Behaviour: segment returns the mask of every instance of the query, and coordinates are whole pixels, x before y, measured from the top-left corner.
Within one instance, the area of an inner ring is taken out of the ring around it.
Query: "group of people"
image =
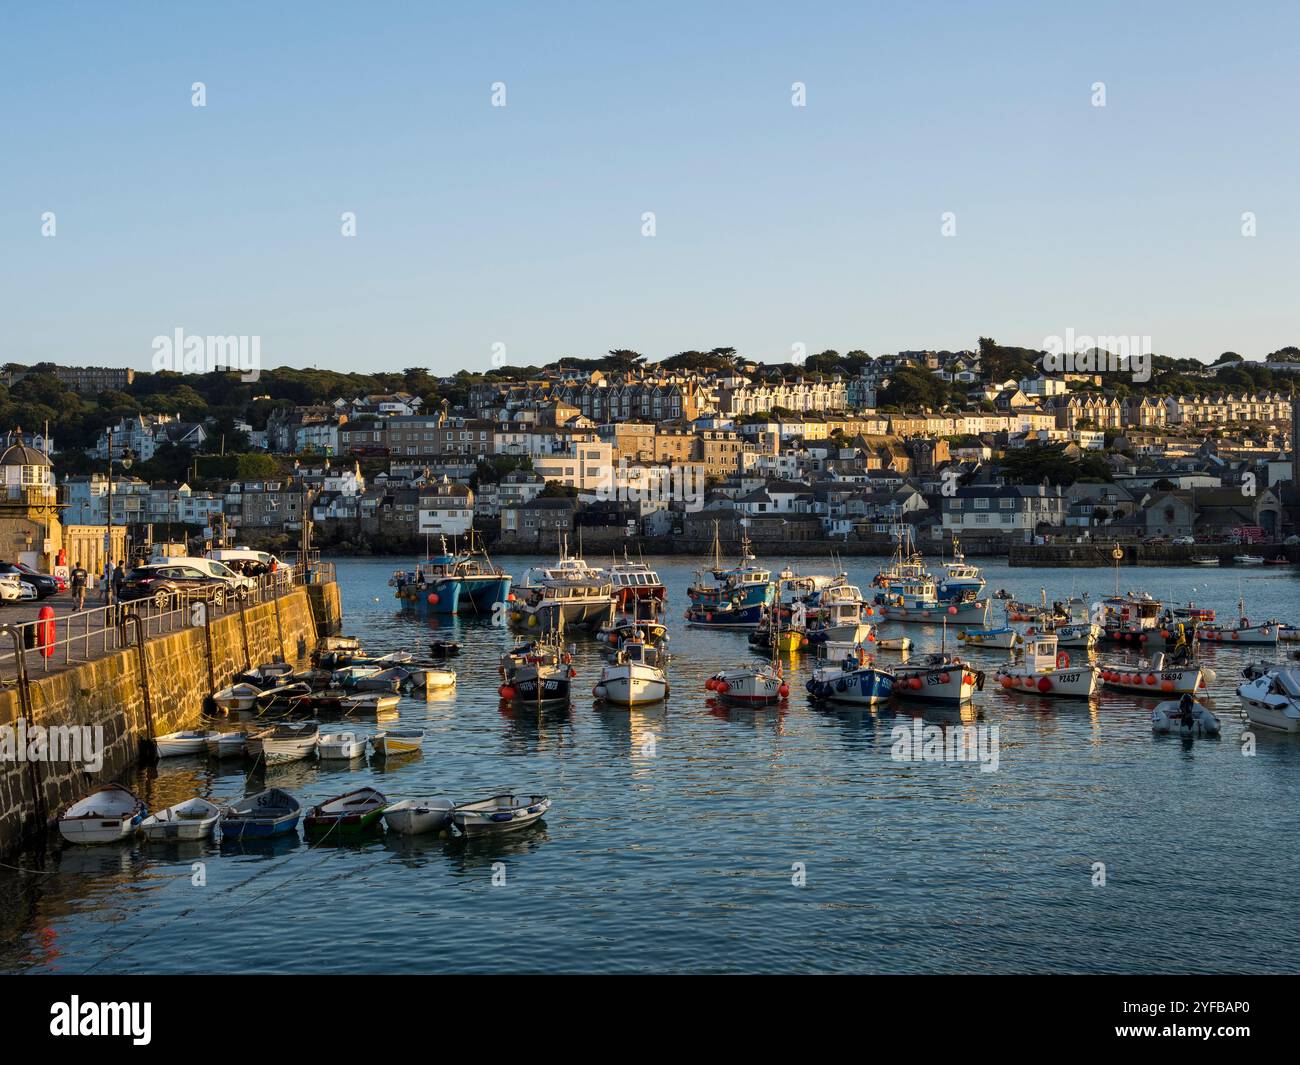
[[[127,572],[124,561],[120,560],[115,565],[111,560],[106,560],[101,579],[101,592],[105,605],[119,601],[121,587]],[[74,564],[69,573],[69,587],[78,611],[83,609],[89,586],[89,574],[79,561]]]

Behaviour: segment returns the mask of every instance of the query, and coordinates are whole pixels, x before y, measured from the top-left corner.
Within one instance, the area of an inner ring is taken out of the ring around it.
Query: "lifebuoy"
[[[57,636],[57,627],[54,608],[47,605],[42,607],[38,613],[37,634],[37,644],[43,657],[48,658],[54,654],[54,646]]]
[[[1058,669],[1065,669],[1069,667],[1070,663],[1070,658],[1068,654],[1065,650],[1059,650],[1056,660],[1056,665]]]

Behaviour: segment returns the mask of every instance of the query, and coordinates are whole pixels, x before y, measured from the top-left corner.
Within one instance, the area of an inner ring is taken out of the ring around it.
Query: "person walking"
[[[70,573],[70,587],[73,597],[76,611],[84,610],[89,574],[77,561]]]
[[[116,567],[113,571],[111,579],[112,583],[112,594],[114,603],[120,601],[120,594],[121,588],[126,576],[124,561],[119,561]]]
[[[102,594],[105,605],[111,603],[112,591],[113,566],[110,558],[106,559],[104,565],[102,576]]]

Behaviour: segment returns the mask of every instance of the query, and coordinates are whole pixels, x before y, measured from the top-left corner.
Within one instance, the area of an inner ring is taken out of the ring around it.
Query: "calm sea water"
[[[496,659],[510,637],[484,622],[428,624],[400,617],[387,582],[395,560],[342,560],[339,565],[346,629],[373,651],[423,650],[434,627],[465,641],[455,696],[401,702],[401,721],[429,730],[423,755],[387,766],[376,760],[344,770],[300,762],[246,782],[241,766],[178,758],[139,772],[131,782],[156,809],[196,794],[223,802],[270,783],[291,789],[306,805],[367,783],[394,798],[441,793],[463,801],[510,789],[547,792],[554,805],[543,825],[501,840],[382,839],[354,846],[310,846],[298,840],[234,850],[211,844],[52,848],[0,869],[0,970],[41,972],[802,971],[973,972],[1294,971],[1300,967],[1300,933],[1293,914],[1300,859],[1295,826],[1300,797],[1300,738],[1256,733],[1255,756],[1244,757],[1234,687],[1249,651],[1210,646],[1214,704],[1226,724],[1218,740],[1152,737],[1148,701],[1104,692],[1090,705],[1010,695],[989,685],[965,720],[999,726],[1000,768],[986,773],[973,764],[894,761],[890,731],[913,714],[814,709],[802,689],[811,662],[796,660],[789,707],[756,711],[719,708],[701,685],[717,667],[750,658],[744,635],[686,629],[680,620],[694,563],[656,560],[670,590],[672,696],[661,710],[599,710],[585,697],[564,712],[510,713],[497,700]],[[1124,569],[1122,585],[1235,613],[1240,594],[1250,616],[1300,619],[1294,570]],[[1112,570],[1011,570],[998,562],[985,567],[990,591],[1005,586],[1022,599],[1114,590]],[[587,692],[601,662],[595,643],[579,639],[580,691]],[[847,567],[863,587],[879,564],[868,558]],[[938,647],[938,631],[910,627],[922,650]],[[959,715],[926,710],[926,722],[953,723]],[[1105,865],[1105,886],[1094,886],[1094,863]],[[519,576],[528,561],[500,559]],[[804,573],[830,569],[802,559]]]

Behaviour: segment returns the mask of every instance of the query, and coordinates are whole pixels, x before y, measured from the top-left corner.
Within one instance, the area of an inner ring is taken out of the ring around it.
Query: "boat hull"
[[[691,627],[729,629],[756,628],[764,617],[764,605],[759,603],[754,605],[729,608],[714,606],[693,606],[685,612],[686,623]]]
[[[1161,693],[1195,694],[1202,685],[1202,670],[1198,667],[1179,668],[1158,670],[1148,667],[1121,666],[1114,668],[1102,668],[1102,684],[1110,689],[1151,694]]]
[[[894,676],[891,672],[868,666],[851,670],[839,669],[817,670],[805,686],[812,697],[847,704],[874,705],[888,701],[894,690]]]
[[[454,804],[445,798],[419,801],[412,800],[397,804],[384,811],[383,818],[390,831],[403,835],[417,835],[441,831],[451,826]]]
[[[661,670],[645,665],[628,663],[619,665],[610,665],[605,668],[593,692],[596,698],[615,705],[629,707],[654,703],[664,700],[668,696],[669,687],[666,678]]]
[[[913,606],[881,604],[876,608],[882,617],[890,621],[912,624],[947,624],[983,625],[987,615],[987,600],[968,603],[957,603]]]
[[[1035,671],[1002,667],[995,676],[995,680],[1005,691],[1022,694],[1069,698],[1089,698],[1095,692],[1098,681],[1098,672],[1095,667],[1085,666],[1042,671]]]
[[[902,700],[941,703],[957,705],[971,701],[980,686],[980,675],[961,664],[912,671],[897,671],[893,692]]]

